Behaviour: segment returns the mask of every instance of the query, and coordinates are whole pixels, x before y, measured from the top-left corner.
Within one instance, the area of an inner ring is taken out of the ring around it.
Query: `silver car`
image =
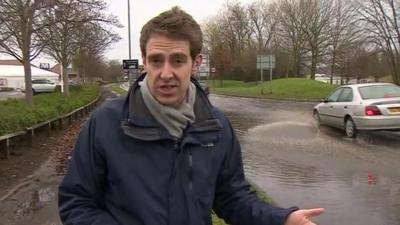
[[[344,129],[347,136],[353,138],[357,136],[357,131],[362,130],[400,130],[400,87],[396,85],[388,83],[368,83],[364,84],[345,85],[338,88],[327,98],[323,99],[322,102],[315,106],[313,111],[314,117],[319,124],[331,126]]]
[[[32,86],[33,94],[48,92],[54,92],[56,88],[56,84],[52,81],[45,79],[34,79],[36,80],[32,80]]]

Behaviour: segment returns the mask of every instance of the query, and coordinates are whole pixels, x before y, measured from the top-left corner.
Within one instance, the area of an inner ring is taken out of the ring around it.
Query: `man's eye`
[[[158,65],[162,63],[163,62],[159,59],[152,59],[151,62],[153,64]]]
[[[173,62],[175,65],[182,65],[184,62],[185,64],[185,60],[180,58],[176,58],[178,59],[174,59]]]

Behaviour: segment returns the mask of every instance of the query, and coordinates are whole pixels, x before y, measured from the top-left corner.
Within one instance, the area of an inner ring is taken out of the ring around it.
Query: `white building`
[[[8,60],[6,61],[0,62],[0,87],[9,87],[17,89],[24,89],[25,83],[24,68],[22,64],[14,62],[16,60]],[[59,83],[60,79],[58,74],[32,66],[31,67],[32,75],[32,79],[46,79],[56,82],[54,83]]]
[[[326,83],[330,83],[330,76],[325,74],[315,74],[315,80],[318,81]],[[340,85],[341,81],[341,77],[335,76],[333,76],[333,80],[332,78],[333,84],[338,85]]]

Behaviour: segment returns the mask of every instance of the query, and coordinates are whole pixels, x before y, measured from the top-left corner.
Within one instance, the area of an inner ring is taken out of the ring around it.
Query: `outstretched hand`
[[[315,209],[311,209],[305,210],[307,209],[301,209],[294,212],[290,214],[286,221],[285,225],[317,225],[311,221],[311,217],[313,217],[321,215],[324,211],[324,209],[322,208],[313,208]]]

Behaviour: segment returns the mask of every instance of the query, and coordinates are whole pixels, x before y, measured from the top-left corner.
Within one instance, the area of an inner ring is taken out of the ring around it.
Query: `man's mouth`
[[[172,85],[168,84],[166,85],[161,85],[160,84],[159,89],[162,94],[170,94],[175,91],[175,89],[179,86],[175,85]]]

